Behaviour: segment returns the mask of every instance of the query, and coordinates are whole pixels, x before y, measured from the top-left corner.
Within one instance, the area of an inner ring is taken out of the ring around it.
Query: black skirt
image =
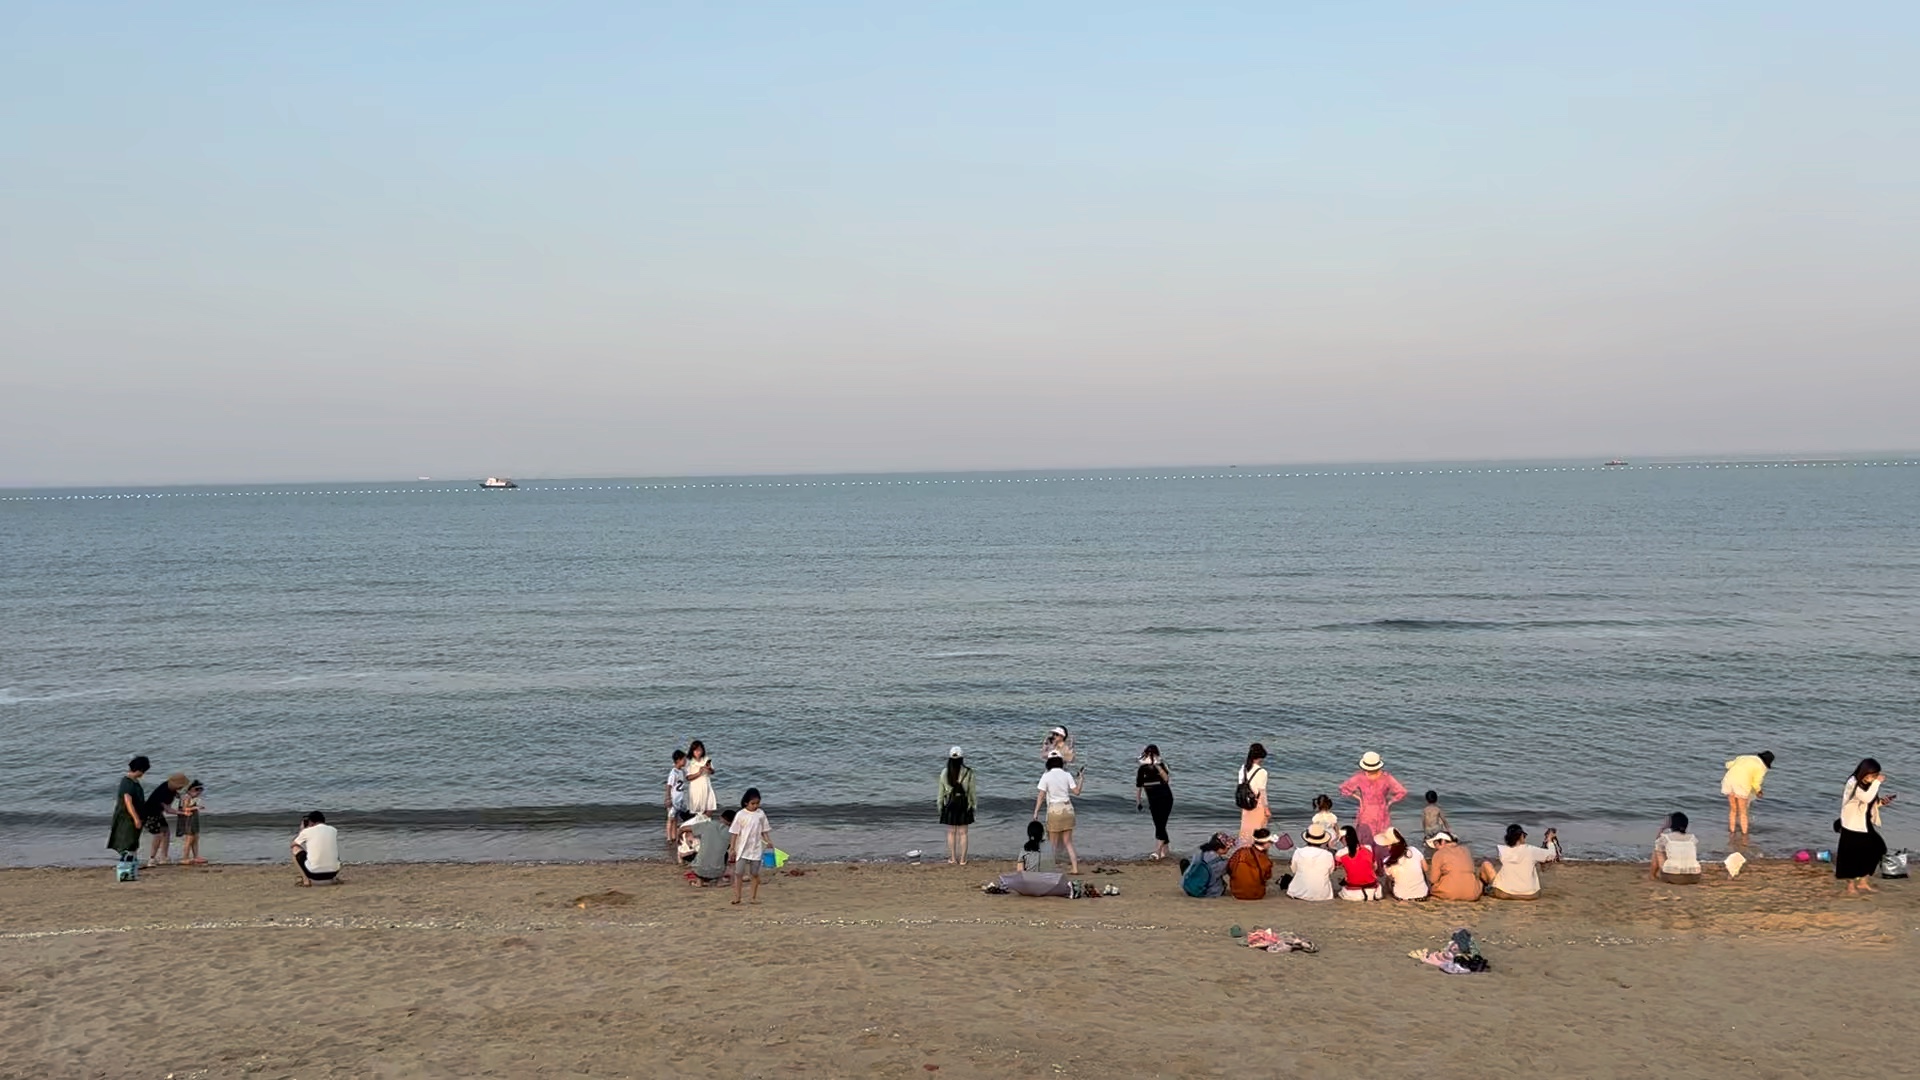
[[[1837,879],[1846,880],[1869,877],[1877,872],[1881,860],[1887,852],[1887,844],[1869,822],[1867,831],[1861,833],[1842,829],[1834,858],[1835,875]]]

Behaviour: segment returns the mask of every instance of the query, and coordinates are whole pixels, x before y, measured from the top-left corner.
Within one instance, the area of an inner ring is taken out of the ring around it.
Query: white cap
[[[952,760],[964,757],[961,747],[957,746],[950,747],[949,756]]]

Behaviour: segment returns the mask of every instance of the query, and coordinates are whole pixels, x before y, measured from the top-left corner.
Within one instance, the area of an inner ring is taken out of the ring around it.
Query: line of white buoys
[[[963,477],[856,480],[763,481],[641,484],[522,486],[519,491],[647,491],[776,488],[808,488],[945,484],[1021,483],[1079,483],[1245,479],[1302,479],[1392,476],[1417,477],[1565,472],[1619,472],[1686,469],[1893,467],[1920,465],[1920,460],[1855,461],[1849,460],[1812,461],[1680,462],[1594,466],[1550,466],[1373,470],[1324,470],[1281,472],[1230,471],[1217,473],[1138,475],[1066,475],[1031,477]],[[0,495],[0,502],[91,501],[141,499],[243,497],[332,497],[351,495],[485,493],[481,487],[460,486],[431,488],[403,487],[366,489],[100,492]]]

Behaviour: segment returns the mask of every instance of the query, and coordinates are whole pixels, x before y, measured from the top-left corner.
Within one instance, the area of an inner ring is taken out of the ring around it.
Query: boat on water
[[[1611,467],[1625,466],[1629,464],[1625,459],[1612,459],[1604,462],[1604,466]]]
[[[480,488],[493,490],[502,489],[512,489],[517,488],[517,484],[510,478],[490,476],[480,482]]]

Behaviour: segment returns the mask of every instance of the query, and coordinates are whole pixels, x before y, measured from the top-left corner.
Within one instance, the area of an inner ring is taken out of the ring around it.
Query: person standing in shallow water
[[[688,759],[685,764],[687,793],[687,809],[690,814],[712,814],[718,810],[718,804],[713,785],[714,764],[701,740],[694,740],[688,746]]]
[[[948,864],[967,865],[968,843],[968,827],[973,823],[977,799],[974,771],[965,765],[962,747],[955,746],[950,749],[948,761],[938,778],[938,801],[940,822],[947,828]]]
[[[1397,779],[1385,770],[1383,760],[1378,753],[1369,751],[1359,760],[1360,769],[1339,787],[1341,794],[1360,801],[1354,824],[1365,840],[1392,827],[1391,806],[1406,797],[1407,791]]]
[[[150,767],[150,760],[142,754],[130,760],[127,770],[119,782],[110,829],[109,848],[124,859],[130,854],[137,854],[144,825],[144,811],[147,795],[140,781]]]
[[[1139,759],[1136,777],[1136,810],[1140,808],[1143,798],[1151,812],[1158,847],[1150,857],[1156,861],[1168,857],[1170,843],[1167,826],[1173,801],[1170,785],[1170,771],[1163,760],[1157,745],[1149,744],[1144,749]]]
[[[1764,780],[1776,757],[1769,750],[1755,755],[1741,755],[1727,762],[1721,789],[1728,799],[1729,811],[1729,832],[1745,839],[1749,834],[1749,814],[1751,802],[1760,797]]]

